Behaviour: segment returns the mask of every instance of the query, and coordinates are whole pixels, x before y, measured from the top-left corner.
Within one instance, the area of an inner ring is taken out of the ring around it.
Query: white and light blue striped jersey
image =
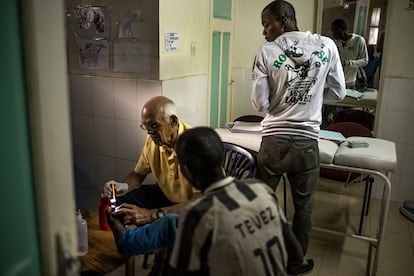
[[[197,275],[218,275],[222,276],[229,275],[286,275],[286,269],[288,258],[285,246],[284,234],[289,227],[273,191],[265,184],[257,180],[248,180],[238,181],[231,177],[227,177],[220,181],[213,184],[206,190],[201,198],[187,206],[180,215],[180,222],[173,252],[169,264],[180,271],[191,272],[198,272]]]

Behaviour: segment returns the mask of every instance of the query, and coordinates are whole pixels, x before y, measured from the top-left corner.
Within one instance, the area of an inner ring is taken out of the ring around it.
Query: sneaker
[[[288,265],[287,270],[288,275],[291,276],[297,276],[304,275],[310,273],[313,269],[314,265],[314,261],[311,259],[307,259],[309,260],[305,260],[303,264],[297,265]]]

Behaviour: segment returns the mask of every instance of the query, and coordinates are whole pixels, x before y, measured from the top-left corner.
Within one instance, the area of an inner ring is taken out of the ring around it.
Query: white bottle
[[[78,244],[78,250],[79,256],[83,256],[87,254],[88,250],[88,232],[87,223],[85,219],[83,219],[82,215],[79,209],[78,209],[76,215],[77,213],[77,224]]]

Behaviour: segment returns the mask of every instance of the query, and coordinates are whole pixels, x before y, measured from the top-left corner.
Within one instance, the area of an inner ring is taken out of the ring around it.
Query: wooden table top
[[[97,210],[81,210],[82,215],[88,224],[88,253],[84,256],[80,257],[82,265],[81,266],[81,271],[96,271],[102,273],[107,273],[112,271],[124,264],[131,258],[131,257],[122,255],[118,252],[112,231],[99,230],[99,218]]]

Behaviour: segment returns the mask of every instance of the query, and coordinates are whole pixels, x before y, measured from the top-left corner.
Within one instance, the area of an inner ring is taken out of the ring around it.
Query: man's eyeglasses
[[[151,130],[155,130],[159,128],[160,126],[160,124],[156,122],[154,122],[147,125],[146,124],[142,124],[141,123],[140,128],[146,131]]]

